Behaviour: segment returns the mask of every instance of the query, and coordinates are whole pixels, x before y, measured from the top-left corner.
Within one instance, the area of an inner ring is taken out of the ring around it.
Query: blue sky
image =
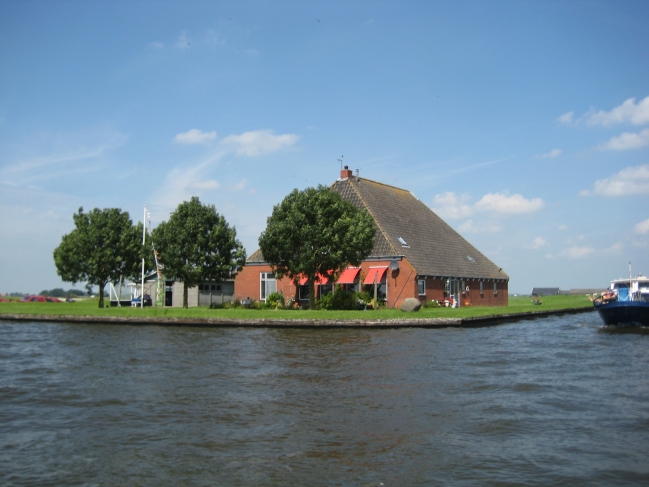
[[[194,195],[215,206],[235,228],[250,255],[274,205],[293,189],[331,183],[339,176],[340,158],[361,176],[410,190],[510,275],[510,292],[529,293],[532,286],[559,286],[563,289],[606,286],[610,279],[627,275],[630,260],[636,273],[649,274],[649,3],[640,1],[536,2],[531,1],[389,2],[80,2],[0,1],[0,292],[34,292],[55,287],[72,287],[58,278],[51,253],[73,227],[72,214],[79,208],[120,207],[138,221],[146,204],[155,227],[182,201]]]

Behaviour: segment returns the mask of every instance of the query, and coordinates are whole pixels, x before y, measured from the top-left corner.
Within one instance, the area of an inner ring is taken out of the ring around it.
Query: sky
[[[60,281],[52,256],[62,237],[74,229],[72,215],[80,208],[120,208],[141,222],[146,204],[153,227],[166,220],[177,205],[193,196],[215,207],[235,229],[249,256],[254,250],[273,207],[294,189],[332,184],[340,175],[341,161],[363,177],[409,190],[510,276],[510,293],[529,293],[532,287],[601,288],[629,273],[649,273],[649,1],[325,1],[204,1],[0,1],[0,292],[32,292],[73,285]]]

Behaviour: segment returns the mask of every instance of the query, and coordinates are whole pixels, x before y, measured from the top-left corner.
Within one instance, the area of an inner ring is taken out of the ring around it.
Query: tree
[[[230,227],[224,218],[217,213],[214,205],[202,205],[197,197],[192,197],[190,201],[181,203],[170,216],[168,222],[164,222],[154,229],[153,238],[156,250],[160,255],[165,275],[173,279],[182,280],[184,284],[183,295],[183,307],[188,308],[187,298],[188,288],[193,287],[205,280],[221,280],[233,278],[245,263],[246,254],[242,245],[236,238],[236,228]]]
[[[357,265],[370,254],[374,245],[376,229],[373,218],[364,210],[359,210],[351,203],[341,198],[339,194],[321,185],[316,188],[308,188],[302,191],[294,190],[278,205],[273,208],[272,214],[268,219],[266,228],[259,238],[259,245],[265,260],[269,263],[278,278],[286,276],[296,281],[299,275],[307,276],[310,291],[309,298],[309,308],[315,309],[315,280],[318,275],[329,278],[336,278],[347,265]]]
[[[131,277],[138,276],[140,263],[145,250],[142,244],[142,223],[134,226],[128,213],[115,208],[110,208],[101,210],[96,208],[85,214],[81,206],[73,217],[76,228],[70,233],[63,236],[61,244],[54,250],[54,259],[58,274],[65,281],[74,283],[87,281],[87,288],[95,285],[99,285],[99,308],[104,307],[104,288],[109,282],[116,283],[121,276]]]

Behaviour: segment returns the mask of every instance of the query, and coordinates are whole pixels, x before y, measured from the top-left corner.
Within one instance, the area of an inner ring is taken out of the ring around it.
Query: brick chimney
[[[351,169],[350,171],[348,168],[348,166],[344,166],[344,168],[340,173],[340,178],[342,179],[351,178],[353,173]]]

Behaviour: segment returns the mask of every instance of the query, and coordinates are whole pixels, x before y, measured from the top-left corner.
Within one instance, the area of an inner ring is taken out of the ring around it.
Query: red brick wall
[[[361,263],[360,279],[362,283],[371,267],[386,266],[387,294],[388,298],[387,303],[388,308],[399,308],[406,298],[413,297],[421,301],[430,300],[444,301],[445,279],[439,277],[435,278],[431,277],[426,278],[426,296],[418,296],[417,275],[414,269],[406,259],[402,259],[399,263],[399,271],[392,271],[389,267],[391,261],[365,261]],[[468,300],[472,306],[508,306],[508,282],[503,280],[497,282],[498,293],[494,296],[493,280],[484,280],[484,293],[479,292],[479,280],[464,280],[464,285],[469,287],[469,292],[464,291],[461,296],[461,307]],[[273,272],[269,265],[252,265],[245,266],[235,279],[235,299],[241,300],[249,298],[259,302],[260,294],[260,272]],[[277,291],[283,293],[286,299],[295,295],[297,290],[289,278],[285,277],[277,281]]]
[[[260,274],[263,272],[272,272],[271,266],[266,265],[250,265],[243,268],[237,275],[235,279],[235,293],[234,298],[241,300],[249,298],[259,302],[260,296]],[[277,291],[282,292],[286,300],[295,295],[295,287],[289,278],[285,277],[277,281]]]

